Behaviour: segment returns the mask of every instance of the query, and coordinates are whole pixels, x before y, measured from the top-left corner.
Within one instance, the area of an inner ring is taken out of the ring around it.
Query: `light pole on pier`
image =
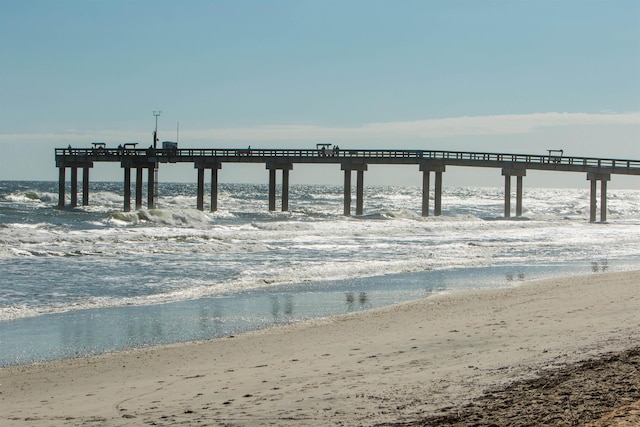
[[[158,117],[161,113],[161,111],[153,111],[153,115],[155,116],[155,124],[154,137],[153,146],[155,150],[157,147],[157,142],[158,140],[157,135],[157,131]]]

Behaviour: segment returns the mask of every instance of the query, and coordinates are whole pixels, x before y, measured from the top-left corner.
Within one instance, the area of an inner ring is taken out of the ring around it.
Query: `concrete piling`
[[[606,222],[607,212],[607,183],[610,179],[611,175],[607,173],[589,172],[587,175],[587,180],[590,181],[590,222],[592,223],[596,222],[597,210],[597,181],[601,181],[600,202],[600,222]]]
[[[511,218],[511,177],[516,175],[516,216],[518,217],[522,216],[523,179],[526,174],[526,169],[513,167],[506,167],[502,169],[502,174],[504,177],[505,182],[504,201],[504,218]]]
[[[70,201],[70,205],[72,208],[77,206],[78,182],[78,174],[77,167],[73,166],[75,167],[71,167],[71,188]]]
[[[277,170],[282,170],[282,195],[281,193],[282,203],[281,210],[284,212],[289,210],[289,173],[293,168],[293,163],[288,161],[270,161],[266,163],[266,167],[269,171],[269,211],[276,211],[276,186]]]
[[[124,170],[124,212],[130,212],[131,208],[131,167],[125,167]]]
[[[223,165],[219,162],[206,159],[201,159],[195,162],[194,166],[197,170],[197,209],[203,211],[204,209],[204,189],[205,171],[209,168],[211,171],[211,196],[210,211],[213,212],[217,211],[218,199],[218,171]]]
[[[142,199],[143,193],[142,195],[143,181],[143,167],[136,167],[136,182],[135,186],[136,190],[135,191],[136,195],[135,200],[135,209],[138,210],[142,208]]]
[[[83,190],[82,195],[83,193],[82,205],[84,206],[88,206],[89,204],[89,172],[90,168],[85,166],[84,168],[83,166]]]
[[[341,163],[341,168],[344,172],[344,216],[351,216],[351,173],[354,169],[357,172],[356,177],[356,215],[363,215],[364,183],[364,172],[368,170],[367,164],[361,159],[354,160],[343,160]]]
[[[429,161],[423,161],[419,166],[419,170],[423,172],[423,177],[422,182],[423,186],[422,191],[422,217],[429,217],[430,174],[433,171],[435,176],[434,201],[434,216],[440,216],[442,209],[442,196],[443,174],[446,170],[445,165],[439,162]]]

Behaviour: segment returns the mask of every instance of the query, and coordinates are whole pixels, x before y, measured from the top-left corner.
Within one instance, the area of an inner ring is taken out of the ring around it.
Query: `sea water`
[[[291,186],[288,212],[269,212],[267,185],[220,184],[217,213],[196,210],[196,184],[160,183],[157,208],[124,212],[122,183],[91,183],[90,206],[58,210],[57,182],[0,181],[0,366],[95,354],[144,346],[220,337],[275,325],[373,308],[457,290],[512,286],[524,280],[554,276],[634,269],[640,266],[640,190],[608,190],[607,223],[589,223],[589,189],[527,189],[523,199],[523,217],[503,219],[503,188],[446,188],[442,200],[442,216],[421,217],[421,188],[375,187],[365,188],[363,216],[344,217],[342,186]]]

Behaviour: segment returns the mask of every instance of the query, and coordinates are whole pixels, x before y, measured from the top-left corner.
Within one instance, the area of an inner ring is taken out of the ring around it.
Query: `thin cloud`
[[[449,118],[373,123],[349,127],[341,127],[306,125],[275,125],[251,127],[236,127],[195,130],[188,130],[180,132],[180,139],[188,141],[214,141],[245,142],[342,140],[381,139],[419,139],[423,140],[467,136],[523,134],[530,133],[542,128],[555,127],[601,125],[640,125],[640,112],[591,114],[587,113],[561,113],[552,112],[514,115],[470,116]],[[0,140],[5,142],[38,141],[46,142],[63,141],[70,143],[104,141],[116,144],[129,141],[151,141],[150,132],[119,130],[69,130],[56,133],[14,134],[0,134]]]
[[[618,114],[556,113],[540,113],[520,115],[503,115],[466,117],[373,123],[351,127],[343,127],[292,125],[213,129],[186,133],[194,139],[206,139],[236,141],[303,140],[336,139],[344,140],[355,139],[387,138],[422,139],[444,138],[462,136],[518,134],[529,133],[545,127],[598,125],[640,125],[640,112]]]

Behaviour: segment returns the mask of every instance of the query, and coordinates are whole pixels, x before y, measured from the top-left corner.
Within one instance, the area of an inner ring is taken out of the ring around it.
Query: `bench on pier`
[[[560,163],[563,155],[563,149],[548,149],[548,163]]]

